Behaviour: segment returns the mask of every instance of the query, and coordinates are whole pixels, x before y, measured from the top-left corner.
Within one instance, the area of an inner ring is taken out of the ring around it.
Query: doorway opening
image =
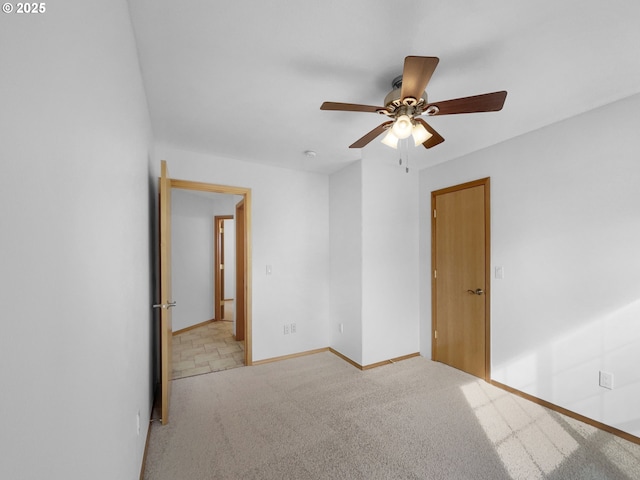
[[[234,292],[236,260],[235,259],[235,220],[233,215],[216,215],[214,218],[214,262],[213,266],[214,270],[214,319],[217,321],[234,321],[234,310],[233,306],[235,298]]]
[[[208,327],[215,332],[206,335],[225,335],[233,330],[234,340],[243,342],[244,359],[244,365],[252,365],[251,304],[251,190],[247,188],[171,179],[171,189],[180,189],[198,192],[221,194],[228,196],[238,196],[239,200],[235,206],[236,215],[225,215],[224,221],[232,220],[233,225],[234,241],[235,256],[234,263],[235,277],[230,283],[228,278],[226,288],[222,286],[224,281],[216,264],[212,262],[215,279],[215,291],[209,293],[213,297],[214,309],[214,317]],[[212,248],[215,257],[219,247],[215,244]],[[238,217],[238,205],[242,205],[242,215]],[[217,231],[217,219],[214,219],[214,227]],[[224,318],[234,320],[227,323]],[[219,245],[223,254],[223,245]],[[218,233],[214,232],[214,240]],[[218,293],[218,286],[222,287]],[[217,280],[220,275],[220,284]]]

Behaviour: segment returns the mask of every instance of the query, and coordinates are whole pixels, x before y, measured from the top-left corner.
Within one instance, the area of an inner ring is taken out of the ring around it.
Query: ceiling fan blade
[[[420,99],[424,92],[439,61],[438,57],[429,57],[409,56],[405,58],[402,78],[401,95],[401,99],[412,97],[416,99]]]
[[[442,115],[483,112],[498,111],[502,109],[507,95],[507,91],[499,91],[480,95],[455,99],[439,102],[434,102],[427,105],[426,110],[435,106],[439,110],[432,115]]]
[[[443,142],[444,142],[444,138],[437,132],[425,121],[421,118],[416,118],[417,122],[418,120],[432,136],[428,140],[423,143],[423,146],[428,149],[433,147]]]
[[[383,123],[377,127],[372,130],[361,138],[348,147],[350,148],[362,148],[373,140],[386,130],[387,126],[393,123],[393,121],[389,121]]]
[[[374,113],[383,108],[383,107],[370,106],[366,105],[354,104],[346,103],[328,102],[324,102],[319,109],[324,110],[346,111],[361,112],[370,112]]]

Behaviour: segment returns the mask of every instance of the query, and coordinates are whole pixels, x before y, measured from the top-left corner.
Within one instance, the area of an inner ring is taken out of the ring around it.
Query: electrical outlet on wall
[[[296,332],[296,323],[292,323],[290,326],[290,330],[292,334],[295,334]]]

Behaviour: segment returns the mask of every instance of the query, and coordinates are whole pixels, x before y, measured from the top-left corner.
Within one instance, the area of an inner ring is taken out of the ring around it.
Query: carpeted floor
[[[144,479],[152,480],[247,479],[453,479],[457,480],[544,479],[573,480],[640,479],[640,446],[534,404],[452,368],[418,357],[363,372],[327,352],[258,366],[241,368],[174,381],[169,425],[152,424]]]

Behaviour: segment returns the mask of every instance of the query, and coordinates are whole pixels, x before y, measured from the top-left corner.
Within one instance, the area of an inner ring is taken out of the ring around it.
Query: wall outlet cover
[[[609,372],[601,371],[599,373],[599,385],[604,388],[611,389],[613,389],[613,374]]]

